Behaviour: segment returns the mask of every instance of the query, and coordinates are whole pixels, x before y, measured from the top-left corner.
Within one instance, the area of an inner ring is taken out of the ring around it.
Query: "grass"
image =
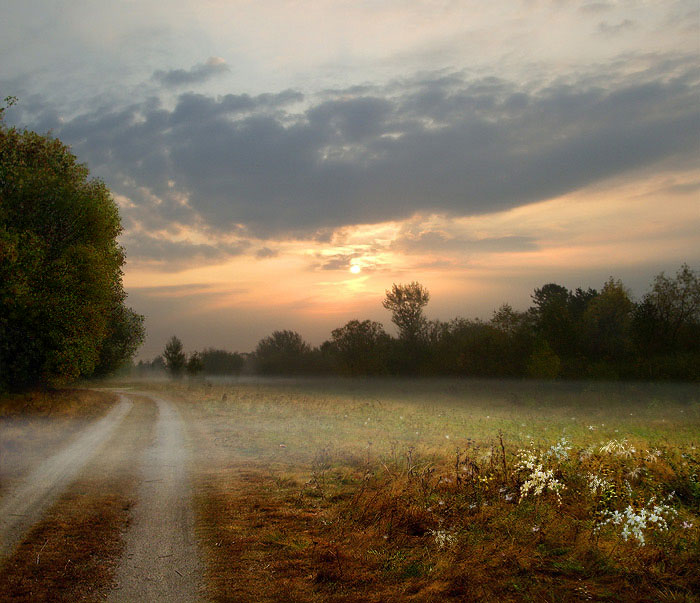
[[[40,391],[11,395],[0,396],[0,454],[2,458],[0,465],[0,493],[39,462],[60,448],[63,444],[84,427],[87,422],[106,412],[116,400],[111,393],[77,389]]]
[[[182,401],[195,451],[196,498],[199,535],[207,555],[209,594],[214,601],[373,601],[512,600],[691,601],[700,588],[700,485],[700,400],[696,387],[640,385],[499,383],[443,381],[394,382],[316,381],[281,381],[170,386],[169,393]],[[605,522],[613,511],[641,510],[654,495],[658,504],[670,493],[667,531],[653,523],[643,530],[645,544],[621,538],[622,526]],[[521,496],[531,471],[517,467],[526,449],[566,488],[558,492]],[[565,459],[548,452],[563,436],[568,441]],[[605,479],[605,487],[591,491],[589,474]],[[614,439],[622,446],[605,453],[600,449]]]
[[[700,588],[700,396],[697,387],[646,384],[556,383],[465,381],[243,380],[226,384],[191,383],[138,385],[157,389],[176,401],[187,423],[199,539],[206,562],[208,597],[214,601],[583,601],[694,601]],[[152,403],[136,405],[116,435],[0,569],[0,600],[99,600],[110,588],[134,500],[136,475],[133,462],[148,443],[156,412]],[[12,480],[14,463],[29,465],[110,405],[110,394],[77,391],[56,396],[18,397],[3,405],[3,480]],[[639,513],[664,503],[642,531],[645,542],[622,537],[624,525],[610,522],[613,511]],[[38,444],[28,460],[20,454],[22,437]]]

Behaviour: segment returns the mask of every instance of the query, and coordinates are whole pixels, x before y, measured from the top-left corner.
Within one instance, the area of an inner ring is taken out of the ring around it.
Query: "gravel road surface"
[[[126,536],[126,550],[116,574],[117,588],[112,592],[108,600],[122,602],[149,601],[188,602],[201,600],[200,594],[203,571],[194,536],[194,518],[191,501],[191,490],[187,474],[188,453],[185,446],[184,423],[176,407],[165,399],[140,391],[139,395],[149,398],[157,404],[158,414],[153,443],[146,452],[140,469],[142,481],[137,493],[137,502],[133,510],[133,521]]]

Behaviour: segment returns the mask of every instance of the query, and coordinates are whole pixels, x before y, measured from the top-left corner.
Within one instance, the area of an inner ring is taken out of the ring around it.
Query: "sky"
[[[127,303],[146,317],[147,336],[139,357],[154,358],[172,334],[179,335],[188,351],[210,347],[251,352],[260,339],[279,329],[294,329],[316,346],[349,320],[371,318],[393,329],[381,302],[392,283],[421,282],[431,293],[428,318],[488,318],[504,301],[524,311],[534,289],[552,281],[570,287],[600,287],[611,275],[622,280],[638,300],[661,270],[673,275],[683,262],[700,269],[700,6],[696,0],[264,0],[121,0],[0,0],[0,96],[16,95],[20,101],[6,113],[6,122],[59,137],[111,190],[122,214]]]

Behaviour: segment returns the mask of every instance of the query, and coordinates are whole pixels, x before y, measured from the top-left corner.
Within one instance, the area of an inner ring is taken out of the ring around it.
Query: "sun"
[[[350,272],[354,274],[359,274],[361,270],[360,266],[356,264],[352,264],[350,268]]]

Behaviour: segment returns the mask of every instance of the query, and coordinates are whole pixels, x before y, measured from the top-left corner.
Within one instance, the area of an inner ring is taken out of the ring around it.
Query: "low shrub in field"
[[[579,590],[591,597],[637,599],[687,596],[700,590],[700,490],[698,483],[700,456],[692,449],[682,452],[677,449],[642,449],[623,439],[576,450],[564,437],[548,448],[511,449],[500,438],[491,444],[458,450],[450,463],[443,457],[416,459],[414,451],[367,463],[353,495],[334,507],[336,525],[345,533],[357,529],[370,536],[367,557],[383,575],[428,585],[442,584],[449,595],[479,598],[509,598],[527,592],[528,596],[563,597]]]

